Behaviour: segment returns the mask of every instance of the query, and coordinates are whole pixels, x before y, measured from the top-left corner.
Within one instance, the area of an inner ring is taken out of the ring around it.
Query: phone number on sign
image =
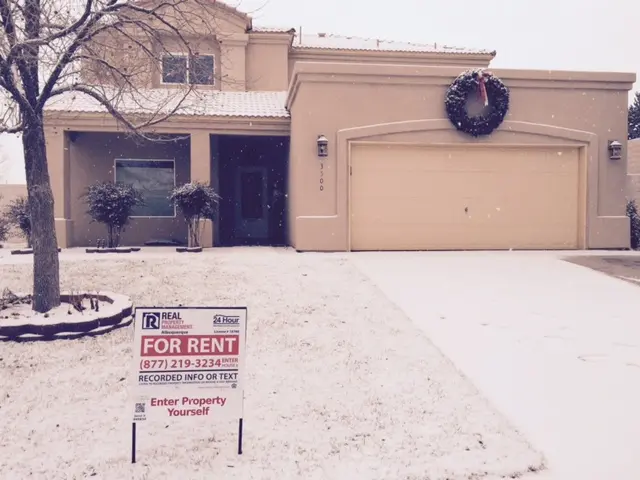
[[[154,370],[187,369],[192,368],[196,369],[220,367],[237,367],[238,362],[238,358],[228,358],[222,359],[207,358],[203,359],[170,359],[166,360],[162,359],[152,360],[142,360],[140,363],[140,370]]]

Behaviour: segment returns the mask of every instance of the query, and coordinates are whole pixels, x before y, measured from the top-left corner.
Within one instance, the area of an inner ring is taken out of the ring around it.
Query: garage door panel
[[[414,229],[409,226],[402,231],[402,236],[391,230],[374,230],[370,232],[363,231],[359,234],[377,235],[379,244],[368,248],[354,248],[354,250],[490,250],[519,249],[569,249],[574,248],[574,243],[570,238],[572,234],[571,230],[559,230],[551,232],[547,235],[539,235],[537,229],[515,232],[511,229],[502,229],[493,228],[484,231],[476,230],[470,239],[468,229],[460,229],[442,224],[429,231]],[[503,240],[497,243],[495,237],[501,235]],[[567,240],[558,240],[565,236]],[[525,242],[522,237],[527,238]]]
[[[558,225],[553,228],[548,228],[543,234],[536,228],[524,228],[516,230],[509,226],[499,226],[495,225],[485,228],[473,228],[473,233],[469,234],[469,225],[462,226],[443,223],[433,225],[428,229],[411,224],[398,222],[383,229],[365,228],[358,231],[356,235],[376,238],[376,244],[369,243],[359,248],[354,247],[354,250],[480,250],[527,249],[571,249],[576,247],[573,238],[573,229],[563,225]],[[496,241],[496,237],[500,237],[500,241]]]
[[[353,149],[357,156],[366,156],[368,160],[373,162],[382,160],[385,165],[379,166],[384,169],[393,170],[398,161],[405,163],[410,159],[413,169],[428,171],[492,172],[498,169],[505,172],[526,172],[531,171],[556,173],[565,169],[571,170],[575,168],[575,149],[563,147],[559,148],[551,148],[544,151],[540,148],[532,148],[531,151],[517,150],[513,148],[473,148],[472,152],[468,149],[461,149],[453,150],[448,147],[433,147],[429,148],[412,146],[396,146],[387,150],[373,144],[369,145],[355,145]],[[491,164],[477,162],[477,157],[491,157]],[[416,149],[422,149],[422,153],[417,153]]]
[[[359,145],[352,148],[351,205],[351,245],[354,250],[555,248],[578,248],[578,190],[579,166],[577,149],[563,148],[515,149],[511,148],[473,149],[430,148],[411,146],[393,146]]]

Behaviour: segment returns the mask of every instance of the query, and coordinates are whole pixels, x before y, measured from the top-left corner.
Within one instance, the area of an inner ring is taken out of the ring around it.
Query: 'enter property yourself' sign
[[[176,307],[172,308],[137,308],[135,312],[134,372],[132,403],[134,423],[158,419],[174,419],[188,417],[206,419],[238,419],[243,417],[243,390],[247,309],[243,308]]]

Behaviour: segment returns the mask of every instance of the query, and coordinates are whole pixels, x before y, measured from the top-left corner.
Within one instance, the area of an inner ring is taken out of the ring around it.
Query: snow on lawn
[[[236,456],[237,423],[200,424],[192,419],[157,425],[139,424],[138,464],[130,465],[130,410],[127,400],[131,358],[132,328],[91,339],[24,344],[0,343],[0,470],[4,479],[68,479],[92,477],[99,479],[332,479],[349,480],[513,478],[520,472],[539,468],[543,460],[409,320],[340,254],[300,254],[284,249],[230,249],[194,254],[133,254],[122,257],[62,254],[62,289],[113,291],[130,295],[137,306],[201,305],[222,306],[246,305],[249,309],[244,455]],[[0,287],[28,291],[32,281],[29,263],[0,259]]]

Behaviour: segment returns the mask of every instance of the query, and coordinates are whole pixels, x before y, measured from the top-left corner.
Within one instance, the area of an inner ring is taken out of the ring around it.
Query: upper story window
[[[199,85],[215,85],[214,76],[215,64],[213,55],[195,55],[191,56],[183,55],[165,55],[162,59],[162,83],[169,84],[185,84],[187,83]]]

